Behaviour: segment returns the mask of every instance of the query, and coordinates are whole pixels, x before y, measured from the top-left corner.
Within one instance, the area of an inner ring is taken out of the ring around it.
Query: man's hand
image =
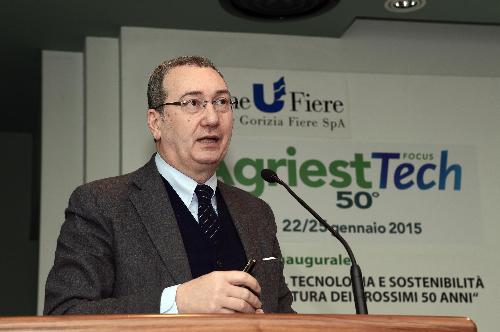
[[[256,313],[257,309],[261,308],[262,304],[258,297],[254,294],[260,294],[261,288],[256,279],[247,273],[239,271],[215,271],[192,280],[183,284],[179,285],[176,295],[176,303],[179,313],[231,313],[235,312],[252,313]]]

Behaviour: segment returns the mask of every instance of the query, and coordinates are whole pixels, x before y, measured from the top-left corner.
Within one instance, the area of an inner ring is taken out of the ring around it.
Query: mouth
[[[219,136],[215,135],[205,135],[207,136],[203,136],[197,139],[196,141],[203,144],[217,144],[221,139]]]

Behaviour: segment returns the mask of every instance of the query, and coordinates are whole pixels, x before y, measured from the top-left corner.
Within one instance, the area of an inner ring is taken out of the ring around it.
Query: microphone
[[[353,253],[350,247],[343,237],[310,207],[298,196],[294,193],[288,185],[282,181],[274,171],[269,169],[263,169],[261,172],[261,176],[267,183],[278,183],[284,187],[296,200],[318,220],[325,228],[329,230],[332,235],[340,241],[348,253],[351,263],[350,274],[355,305],[356,310],[356,314],[368,314],[362,279],[362,275],[360,267],[357,264]]]

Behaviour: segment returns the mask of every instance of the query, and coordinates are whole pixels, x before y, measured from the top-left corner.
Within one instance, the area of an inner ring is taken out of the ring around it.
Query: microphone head
[[[262,169],[261,173],[261,177],[267,182],[269,183],[273,183],[280,182],[280,180],[276,173],[273,170],[269,169]]]

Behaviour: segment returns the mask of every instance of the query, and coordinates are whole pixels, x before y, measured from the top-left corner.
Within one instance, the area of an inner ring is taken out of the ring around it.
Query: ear
[[[147,114],[147,119],[148,127],[155,141],[156,141],[160,140],[161,136],[161,116],[159,112],[158,112],[154,109],[148,109]]]

